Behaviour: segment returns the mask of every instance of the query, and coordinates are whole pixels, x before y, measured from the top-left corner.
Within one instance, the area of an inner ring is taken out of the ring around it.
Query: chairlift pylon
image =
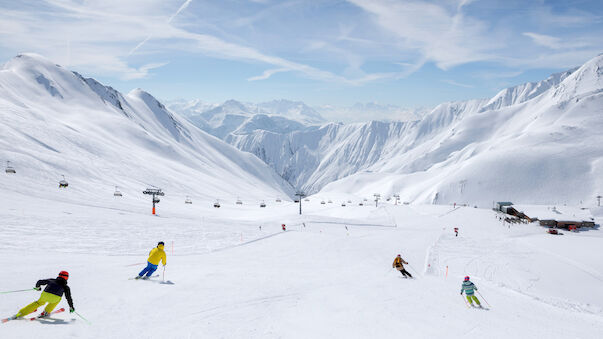
[[[65,177],[66,176],[62,175],[63,179],[59,181],[59,188],[66,188],[68,187],[68,183],[65,179]]]
[[[10,165],[10,161],[7,161],[7,163],[5,171],[8,174],[14,174],[16,173],[15,169],[11,166]]]

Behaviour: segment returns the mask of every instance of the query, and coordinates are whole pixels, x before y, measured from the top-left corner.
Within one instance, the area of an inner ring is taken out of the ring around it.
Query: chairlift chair
[[[276,202],[281,202],[282,200],[280,198],[276,198]]]
[[[188,195],[185,200],[185,204],[192,204],[192,201]]]
[[[63,179],[59,181],[59,188],[66,188],[68,187],[68,183],[65,179],[64,175],[62,175]]]
[[[358,202],[360,203],[357,205],[362,206],[364,205],[363,202]]]
[[[116,197],[121,197],[122,195],[123,194],[119,191],[118,186],[115,186],[115,190],[114,195]]]
[[[10,161],[7,161],[7,163],[6,167],[5,172],[9,174],[13,174],[16,173],[15,169],[11,166],[10,165]]]
[[[263,200],[260,205],[260,208],[265,208],[266,206],[265,202]]]
[[[305,198],[304,201],[309,202],[307,201],[311,201],[307,198]]]
[[[348,200],[347,203],[350,204],[353,202],[350,200]]]
[[[219,201],[216,201],[213,205],[214,208],[220,208],[220,204]]]
[[[345,207],[346,205],[345,201],[344,203],[343,201],[341,204],[342,207]]]
[[[333,203],[332,200],[328,200],[329,205],[330,204]]]
[[[240,200],[237,200],[236,203],[237,205],[241,205],[244,203]]]
[[[323,200],[324,201],[321,201],[322,206],[323,205],[327,203]]]

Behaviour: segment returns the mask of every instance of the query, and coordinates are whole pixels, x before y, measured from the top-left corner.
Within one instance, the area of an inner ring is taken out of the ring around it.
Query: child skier
[[[39,291],[41,290],[40,286],[45,285],[46,286],[39,299],[21,309],[12,319],[15,319],[23,317],[33,312],[38,308],[48,303],[44,310],[40,315],[39,318],[43,318],[48,316],[62,299],[64,293],[66,297],[70,308],[71,313],[75,312],[69,286],[67,286],[67,281],[69,277],[69,273],[66,271],[61,271],[56,279],[45,279],[37,281],[35,289]]]
[[[407,262],[402,259],[400,254],[398,254],[393,263],[392,266],[393,267],[400,271],[402,275],[406,278],[407,276],[411,278],[412,278],[412,275],[404,269],[403,263],[404,264],[408,264],[408,262]]]
[[[456,237],[458,237],[458,228],[456,227],[454,228],[455,236]]]
[[[462,284],[461,292],[460,293],[462,296],[463,292],[465,292],[467,300],[468,300],[470,305],[473,306],[473,301],[475,301],[478,307],[482,307],[479,300],[478,299],[474,294],[474,290],[478,290],[476,286],[469,280],[469,276],[466,276],[463,283]]]
[[[138,275],[135,279],[149,279],[152,274],[156,271],[160,261],[162,261],[164,268],[166,264],[166,254],[164,250],[164,242],[160,241],[156,248],[152,249],[149,254],[147,265]]]

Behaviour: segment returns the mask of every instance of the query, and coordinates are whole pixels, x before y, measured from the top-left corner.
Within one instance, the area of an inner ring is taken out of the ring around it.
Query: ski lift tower
[[[395,205],[398,205],[398,203],[400,199],[400,198],[399,194],[394,194],[395,201]]]
[[[599,195],[595,198],[597,198],[598,206],[598,207],[602,206],[600,204],[602,196],[600,195]]]
[[[302,212],[302,198],[306,196],[304,192],[299,191],[295,193],[295,196],[299,196],[299,213],[301,216]]]
[[[155,204],[160,202],[160,199],[156,197],[159,196],[164,196],[165,194],[161,189],[157,188],[147,188],[143,193],[143,194],[148,195],[152,195],[152,203],[153,205],[152,210],[152,214],[155,215]]]
[[[378,202],[381,196],[379,195],[381,194],[376,193],[372,195],[376,198],[375,199],[376,207],[378,207]]]

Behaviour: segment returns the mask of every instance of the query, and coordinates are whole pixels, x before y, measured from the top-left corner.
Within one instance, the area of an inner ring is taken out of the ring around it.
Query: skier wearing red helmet
[[[473,306],[473,302],[474,300],[478,307],[482,307],[480,302],[476,296],[475,297],[474,293],[477,289],[477,287],[470,281],[470,277],[469,276],[465,276],[464,281],[462,285],[460,293],[462,295],[464,291],[466,295],[466,297],[470,305]]]
[[[70,307],[70,312],[75,312],[70,289],[67,283],[70,274],[66,271],[61,271],[56,279],[45,279],[37,281],[35,289],[39,291],[42,285],[46,286],[39,299],[21,309],[12,319],[16,319],[27,315],[35,311],[37,308],[47,304],[43,312],[39,317],[45,317],[49,315],[61,300],[64,293]]]

